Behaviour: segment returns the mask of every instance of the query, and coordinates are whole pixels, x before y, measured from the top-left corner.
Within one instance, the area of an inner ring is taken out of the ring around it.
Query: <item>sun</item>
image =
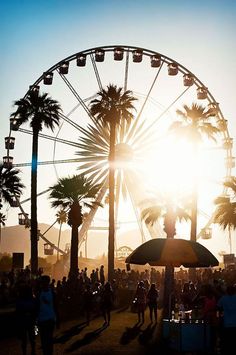
[[[170,193],[174,196],[185,194],[187,194],[191,191],[194,178],[199,178],[199,167],[197,161],[192,158],[191,146],[188,142],[176,140],[167,134],[166,137],[156,144],[155,148],[147,158],[143,167],[143,171],[146,172],[147,185],[153,188],[153,189],[169,195]]]

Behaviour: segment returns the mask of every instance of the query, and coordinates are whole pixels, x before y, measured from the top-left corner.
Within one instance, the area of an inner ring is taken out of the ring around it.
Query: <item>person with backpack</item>
[[[44,355],[53,355],[53,337],[54,329],[57,321],[58,325],[58,317],[57,306],[56,295],[54,291],[50,286],[50,277],[47,275],[41,275],[41,281],[40,290],[37,297],[38,309],[38,313],[37,318],[39,330],[41,341],[42,350]]]

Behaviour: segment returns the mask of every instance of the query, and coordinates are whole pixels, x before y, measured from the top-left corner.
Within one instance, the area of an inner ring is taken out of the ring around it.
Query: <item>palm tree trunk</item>
[[[70,258],[70,279],[73,281],[77,279],[78,273],[78,225],[72,225],[71,243]]]
[[[58,243],[57,258],[57,262],[59,259],[59,253],[60,241],[61,235],[62,223],[60,222],[59,232],[58,239]]]
[[[33,129],[32,152],[31,175],[31,228],[30,232],[31,242],[31,271],[33,275],[36,275],[38,270],[38,235],[37,210],[37,171],[38,149],[38,131],[34,129]]]
[[[168,265],[165,269],[164,287],[163,308],[163,317],[166,318],[170,318],[171,314],[171,310],[173,305],[174,291],[174,267],[170,265]],[[174,236],[176,232],[175,226],[176,222],[176,215],[171,205],[167,207],[167,211],[165,216],[164,225],[164,230],[167,234],[167,238],[174,238]]]
[[[115,132],[116,128],[115,119],[111,121],[110,126],[110,148],[109,161],[110,165],[109,166],[109,225],[108,248],[108,279],[110,282],[113,278],[114,272],[114,247],[115,225],[115,218],[114,207],[115,195],[114,197],[115,189],[115,169],[114,165],[115,161]]]
[[[198,191],[197,170],[197,164],[195,164],[194,169],[193,183],[192,192],[192,204],[191,219],[191,223],[190,240],[194,242],[196,242],[197,236],[197,218],[198,198]],[[193,144],[193,153],[192,155],[195,162],[197,162],[198,152],[198,145],[195,141]],[[196,278],[196,270],[195,268],[191,268],[190,270],[189,268],[189,276],[190,280],[194,282]]]
[[[232,240],[231,231],[231,227],[229,224],[228,228],[229,238],[229,251],[231,255],[232,253]]]

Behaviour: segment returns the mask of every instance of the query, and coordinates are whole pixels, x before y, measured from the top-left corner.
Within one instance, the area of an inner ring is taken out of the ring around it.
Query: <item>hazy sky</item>
[[[234,139],[236,135],[235,114],[236,56],[236,43],[235,39],[236,29],[236,1],[208,0],[167,0],[163,1],[153,0],[102,0],[98,1],[82,0],[0,0],[0,57],[1,61],[0,72],[0,94],[1,129],[0,152],[5,156],[4,143],[4,137],[9,133],[9,116],[13,109],[12,105],[14,100],[24,96],[29,86],[46,70],[59,61],[68,56],[79,51],[94,47],[115,44],[120,44],[143,47],[154,50],[172,58],[186,67],[191,71],[208,87],[220,106],[225,117],[228,121],[230,134]],[[23,154],[24,147],[18,145],[17,154]],[[17,223],[9,214],[9,224]]]

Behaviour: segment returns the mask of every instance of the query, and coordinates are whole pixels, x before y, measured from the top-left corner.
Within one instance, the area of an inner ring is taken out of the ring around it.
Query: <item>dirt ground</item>
[[[69,321],[63,323],[59,329],[55,330],[54,341],[54,355],[65,354],[84,354],[88,355],[93,354],[110,355],[127,354],[131,355],[152,354],[167,354],[167,352],[161,350],[160,344],[158,344],[160,337],[160,322],[154,323],[150,323],[147,309],[146,311],[144,324],[137,324],[137,314],[133,313],[128,309],[112,311],[111,322],[109,326],[103,326],[104,321],[102,317],[98,317],[93,319],[88,326],[84,319]],[[11,338],[5,338],[0,341],[0,355],[21,355],[20,341],[15,337]],[[40,339],[37,335],[37,355],[43,354],[40,348]],[[28,354],[30,354],[30,347],[28,347]]]

